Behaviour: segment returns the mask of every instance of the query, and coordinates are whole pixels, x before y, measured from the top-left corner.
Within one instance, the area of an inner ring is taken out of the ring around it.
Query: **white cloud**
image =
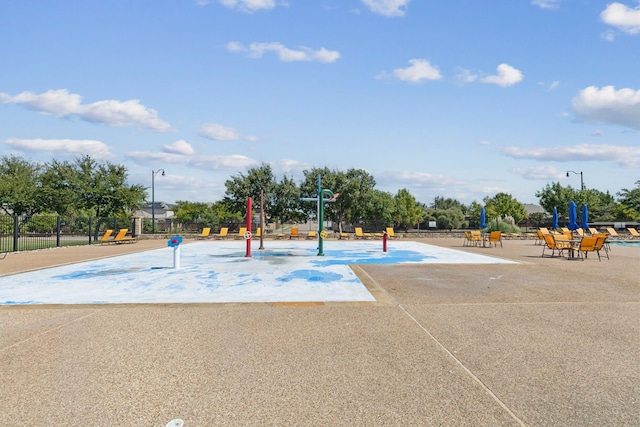
[[[478,79],[478,75],[474,74],[469,70],[462,68],[458,68],[458,72],[455,77],[455,80],[460,84],[464,84],[471,83],[477,80]]]
[[[531,3],[532,4],[544,9],[556,9],[558,8],[558,4],[561,0],[532,0]]]
[[[22,105],[33,110],[62,117],[76,116],[83,120],[117,127],[137,125],[160,132],[167,132],[172,130],[171,126],[167,123],[158,119],[156,111],[140,104],[139,100],[132,100],[124,101],[110,100],[100,101],[89,104],[82,104],[82,97],[77,94],[70,94],[66,88],[58,90],[50,90],[41,94],[36,94],[26,91],[14,96],[0,92],[0,102],[7,104],[13,104]]]
[[[204,137],[216,141],[232,141],[241,140],[256,141],[259,139],[254,136],[246,136],[239,133],[234,128],[226,127],[222,125],[214,123],[205,123],[201,128],[199,134]]]
[[[276,4],[275,0],[218,0],[222,5],[228,8],[238,10],[247,13],[253,13],[260,10],[267,10],[275,8]],[[200,6],[204,6],[214,2],[214,0],[196,0],[196,4]]]
[[[109,147],[100,141],[92,140],[53,139],[25,139],[11,138],[6,141],[7,145],[19,150],[34,152],[45,152],[63,156],[77,156],[86,154],[96,159],[107,160],[113,157],[109,151]]]
[[[634,90],[627,87],[616,91],[614,86],[607,86],[600,88],[594,86],[590,86],[582,90],[572,101],[572,106],[573,110],[579,119],[586,122],[600,122],[620,125],[636,129],[640,129],[640,90]]]
[[[179,140],[167,145],[163,145],[163,151],[167,153],[186,155],[190,155],[195,153],[194,149],[190,144],[183,140]]]
[[[297,50],[291,49],[278,42],[260,43],[252,43],[247,47],[238,42],[229,42],[226,49],[231,52],[246,52],[251,57],[256,58],[260,58],[267,52],[274,52],[282,62],[311,62],[332,63],[336,61],[341,57],[339,51],[332,51],[328,50],[324,47],[314,51],[315,50],[305,47],[301,47]]]
[[[538,167],[512,168],[508,171],[529,180],[559,180],[564,178],[566,174],[566,170],[561,170],[554,166],[540,166]]]
[[[164,164],[179,164],[205,170],[232,170],[236,171],[256,166],[261,162],[242,155],[231,155],[203,156],[195,154],[190,155],[186,155],[171,153],[147,152],[148,151],[140,152],[127,152],[127,157],[139,163],[144,165],[161,162]]]
[[[374,13],[388,17],[404,16],[406,7],[407,7],[411,0],[360,0],[366,6]]]
[[[392,73],[392,77],[402,81],[407,81],[413,83],[419,83],[425,80],[438,80],[442,78],[442,76],[437,68],[431,65],[427,60],[421,59],[412,59],[408,61],[411,65],[406,68],[402,68],[394,69]],[[383,73],[375,77],[378,79],[389,78],[390,76],[385,73]]]
[[[576,161],[608,161],[624,167],[634,167],[640,165],[640,147],[636,147],[590,144],[578,144],[580,145],[539,148],[515,147],[506,147],[501,150],[507,156],[518,159],[527,159],[539,161],[557,161],[561,162]]]
[[[632,35],[640,33],[640,4],[634,8],[629,7],[621,3],[614,2],[609,4],[608,4],[604,11],[601,12],[600,17],[606,24],[613,26],[626,33]]]
[[[488,76],[481,79],[482,82],[491,84],[495,84],[502,87],[506,87],[511,86],[523,80],[523,75],[521,71],[507,64],[500,64],[497,68],[498,74],[493,76]]]

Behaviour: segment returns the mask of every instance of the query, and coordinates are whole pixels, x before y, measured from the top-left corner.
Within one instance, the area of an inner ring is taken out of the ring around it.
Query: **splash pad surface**
[[[337,242],[325,243],[324,256],[317,256],[317,241],[267,241],[263,250],[258,250],[258,242],[253,242],[251,257],[246,257],[246,243],[238,241],[189,243],[181,246],[181,268],[173,269],[173,248],[165,248],[39,270],[0,278],[0,305],[73,304],[164,303],[299,302],[372,302],[376,300],[351,269],[348,264],[371,264],[434,263],[459,264],[514,263],[507,260],[410,241],[392,241],[387,252],[383,252],[380,241]]]

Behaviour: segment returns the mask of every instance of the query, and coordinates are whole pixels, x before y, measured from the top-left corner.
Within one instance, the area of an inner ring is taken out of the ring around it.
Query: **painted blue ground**
[[[385,254],[380,241],[338,242],[324,242],[324,256],[317,256],[317,241],[266,241],[264,250],[258,250],[258,242],[252,242],[252,257],[246,258],[246,243],[242,241],[186,243],[180,246],[180,269],[173,269],[174,249],[169,247],[155,250],[24,273],[0,278],[0,305],[47,304],[171,303],[274,302],[333,302],[376,301],[347,264],[455,263],[513,263],[511,261],[414,242],[391,241]]]

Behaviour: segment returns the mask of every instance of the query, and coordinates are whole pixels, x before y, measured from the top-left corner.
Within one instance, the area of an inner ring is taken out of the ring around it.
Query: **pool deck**
[[[504,241],[504,248],[462,248],[462,239],[424,239],[430,244],[513,260],[519,264],[472,264],[358,265],[353,270],[375,293],[377,303],[271,303],[0,306],[0,424],[38,426],[164,426],[173,419],[184,419],[184,426],[249,425],[313,426],[340,425],[542,426],[560,425],[637,426],[640,420],[640,281],[638,274],[639,249],[614,246],[609,260],[570,261],[565,258],[541,258],[542,248],[530,241]],[[140,242],[130,245],[59,249],[8,255],[0,261],[0,276],[39,268],[166,246],[166,242]]]

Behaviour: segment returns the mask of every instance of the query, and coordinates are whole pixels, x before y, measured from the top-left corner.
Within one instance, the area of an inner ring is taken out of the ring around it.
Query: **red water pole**
[[[252,214],[252,199],[248,197],[247,202],[247,220],[246,225],[247,231],[245,236],[246,242],[246,257],[251,257],[251,236]]]
[[[386,231],[385,231],[383,235],[383,252],[387,253],[387,243],[388,235]]]

